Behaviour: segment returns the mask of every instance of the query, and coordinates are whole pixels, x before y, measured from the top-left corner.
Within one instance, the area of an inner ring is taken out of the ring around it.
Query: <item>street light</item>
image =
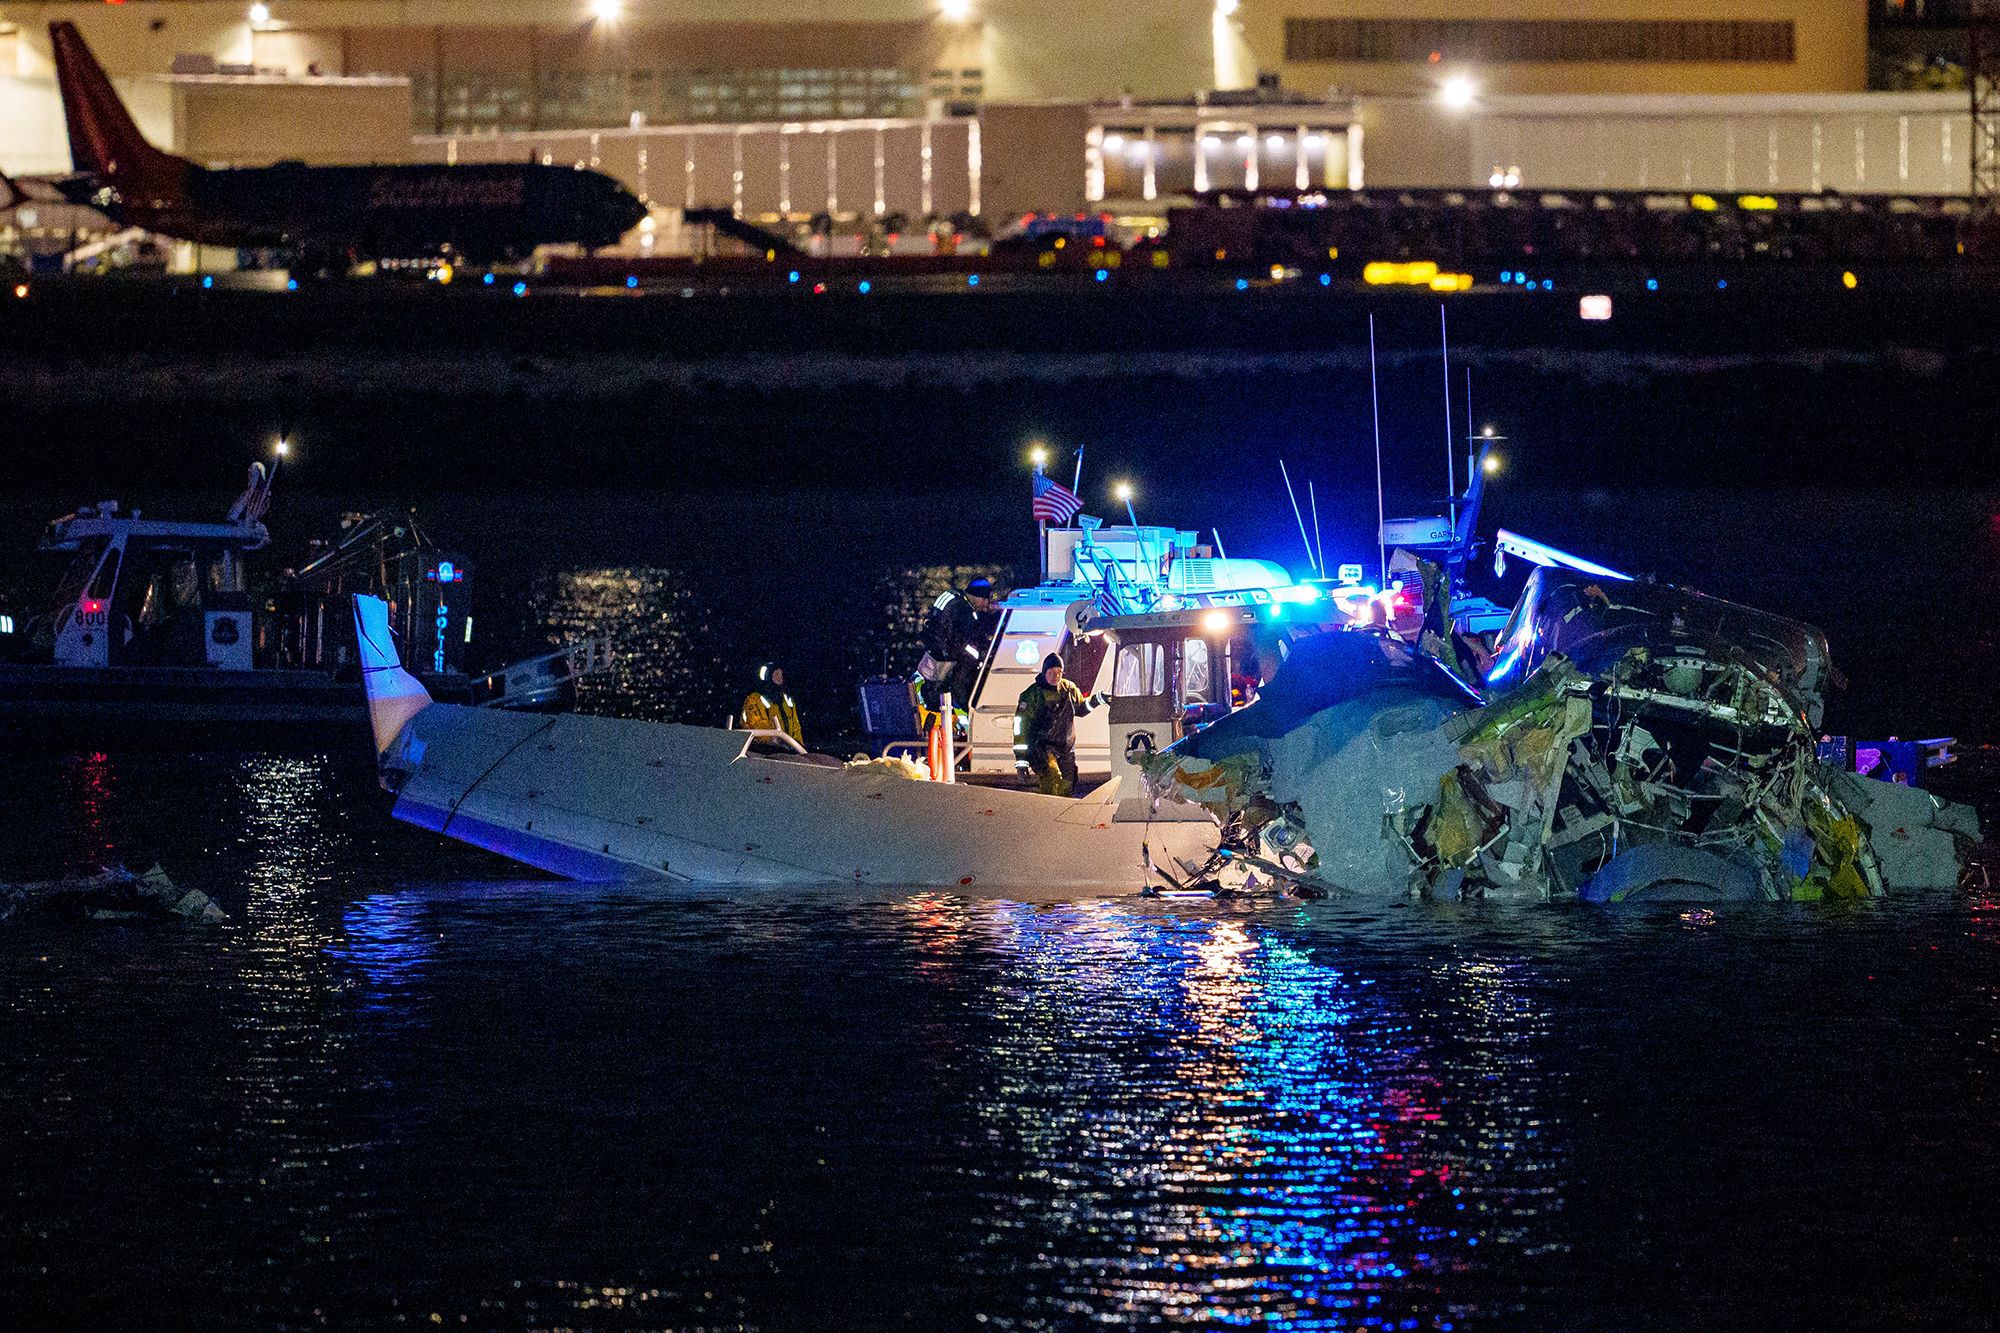
[[[1467,75],[1459,74],[1447,78],[1440,87],[1438,95],[1441,103],[1449,110],[1462,112],[1469,109],[1475,100],[1478,90],[1476,85]]]
[[[274,451],[277,457],[283,458],[288,455],[290,446],[288,441],[285,438],[281,437],[275,442]]]
[[[1044,443],[1037,441],[1030,447],[1029,454],[1032,463],[1039,470],[1047,464],[1050,455],[1047,447]]]

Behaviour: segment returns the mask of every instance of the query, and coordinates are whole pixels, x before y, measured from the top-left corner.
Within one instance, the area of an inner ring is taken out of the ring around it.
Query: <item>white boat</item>
[[[1185,529],[1105,526],[1087,519],[1043,532],[1044,580],[1005,598],[968,704],[966,766],[948,759],[932,781],[911,779],[906,768],[809,754],[783,734],[582,716],[515,716],[436,701],[402,665],[385,603],[363,595],[354,599],[364,681],[384,785],[395,794],[394,817],[566,877],[595,880],[643,877],[696,884],[763,887],[850,884],[1026,890],[1126,887],[1179,878],[1213,850],[1217,826],[1202,806],[1149,798],[1140,765],[1147,757],[1254,697],[1260,662],[1266,679],[1297,637],[1349,626],[1389,594],[1353,578],[1301,582],[1271,561],[1228,557]],[[1078,720],[1076,749],[1085,795],[1059,798],[1024,790],[1015,775],[1017,701],[1051,651],[1064,656],[1068,678],[1110,703]],[[903,710],[902,742],[894,725],[873,731],[876,752],[923,754],[906,681],[879,682]]]

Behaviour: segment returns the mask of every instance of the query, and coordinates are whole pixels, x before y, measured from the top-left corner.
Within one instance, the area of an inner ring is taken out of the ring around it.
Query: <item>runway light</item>
[[[1609,321],[1613,315],[1613,304],[1611,296],[1607,294],[1589,294],[1581,297],[1579,301],[1579,318],[1588,321]]]
[[[1471,79],[1463,75],[1454,75],[1444,81],[1439,90],[1439,100],[1448,109],[1458,111],[1469,109],[1476,98],[1477,88]]]
[[[1851,271],[1843,271],[1841,278],[1842,285],[1849,290],[1855,289],[1858,285],[1858,277]]]
[[[271,17],[271,11],[268,5],[259,0],[249,7],[247,17],[252,24],[262,24],[268,22]]]

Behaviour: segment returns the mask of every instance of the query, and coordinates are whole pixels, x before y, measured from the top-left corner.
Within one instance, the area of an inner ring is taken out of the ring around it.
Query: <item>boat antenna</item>
[[[1307,534],[1301,511],[1298,505],[1285,462],[1281,457],[1280,462],[1281,473],[1307,555],[1309,563],[1316,577],[1321,576],[1312,543]]]
[[[1441,345],[1443,360],[1443,375],[1446,452],[1448,482],[1447,493],[1453,530],[1456,530],[1458,503],[1455,469],[1456,440],[1453,432],[1452,409],[1450,398],[1449,349],[1446,307],[1441,301],[1439,305]]]
[[[1227,560],[1228,558],[1220,535],[1219,528],[1212,529],[1212,533],[1217,553],[1222,559]]]
[[[1315,565],[1321,572],[1323,578],[1324,563],[1323,542],[1317,508],[1314,482],[1309,478],[1309,503],[1313,518],[1313,533],[1315,550]]]
[[[1386,545],[1383,539],[1383,526],[1385,521],[1381,451],[1379,396],[1377,377],[1375,324],[1372,310],[1368,317],[1370,360],[1371,397],[1378,506],[1378,549],[1381,583],[1386,588]]]
[[[1468,488],[1470,487],[1473,470],[1476,466],[1476,449],[1474,441],[1475,434],[1472,392],[1472,371],[1468,365],[1465,372],[1466,391],[1467,453],[1468,477]]]
[[[1080,444],[1077,449],[1073,479],[1072,494],[1081,495],[1081,472],[1084,455],[1084,446]]]

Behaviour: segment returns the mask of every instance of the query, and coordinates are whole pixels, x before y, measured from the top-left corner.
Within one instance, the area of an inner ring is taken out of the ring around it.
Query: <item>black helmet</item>
[[[971,596],[985,597],[989,598],[993,596],[993,586],[990,579],[982,576],[971,579],[966,586],[966,592]]]
[[[1043,674],[1053,668],[1061,668],[1065,665],[1059,653],[1050,652],[1043,660],[1041,670]]]

